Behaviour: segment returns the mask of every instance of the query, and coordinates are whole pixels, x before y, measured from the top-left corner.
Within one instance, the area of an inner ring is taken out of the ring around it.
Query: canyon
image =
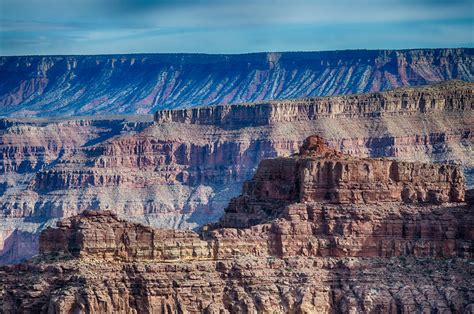
[[[67,313],[73,312],[224,313],[340,313],[424,313],[428,312],[468,313],[473,311],[472,290],[474,223],[472,190],[466,191],[465,178],[459,165],[410,162],[386,158],[359,157],[341,152],[318,135],[306,137],[299,149],[290,156],[265,159],[260,162],[254,175],[242,185],[242,194],[232,199],[219,220],[204,225],[195,232],[188,230],[157,229],[138,223],[125,220],[112,211],[87,211],[65,219],[42,231],[39,241],[39,255],[21,264],[0,267],[0,306],[4,312]]]
[[[276,100],[250,104],[222,105],[157,111],[154,115],[130,116],[105,116],[58,118],[0,118],[0,209],[2,217],[0,228],[0,264],[16,263],[39,252],[41,231],[61,219],[75,216],[86,210],[112,211],[118,218],[159,228],[195,229],[219,220],[230,200],[241,193],[242,183],[251,178],[262,159],[288,156],[297,153],[306,136],[317,134],[325,138],[331,147],[356,157],[388,157],[398,159],[393,173],[409,166],[406,162],[446,162],[444,173],[450,173],[455,165],[459,166],[456,171],[465,173],[468,186],[472,187],[474,163],[472,144],[473,116],[473,82],[448,81],[432,85],[397,89],[379,93],[326,97],[313,97],[291,100]],[[441,203],[461,197],[463,192],[457,188],[450,192],[425,191],[399,186],[397,192],[404,192],[402,200],[390,194],[380,196],[379,201],[387,196],[391,202],[404,201]],[[359,206],[360,201],[369,198],[373,191],[361,191],[357,196],[347,192],[358,184],[349,180],[345,189],[331,194],[330,198]],[[412,173],[424,173],[429,177],[438,175],[434,169],[412,168]],[[378,161],[379,167],[388,166],[389,161]],[[331,191],[313,191],[325,194]],[[343,161],[340,167],[347,167]]]
[[[473,69],[474,49],[470,48],[450,49],[370,50],[356,50],[317,52],[279,52],[231,55],[181,54],[145,54],[81,56],[22,56],[0,57],[0,116],[11,117],[31,117],[133,114],[152,114],[158,110],[221,104],[233,104],[275,99],[292,99],[313,96],[325,96],[374,92],[409,86],[429,84],[447,80],[457,79],[470,82],[474,81]]]

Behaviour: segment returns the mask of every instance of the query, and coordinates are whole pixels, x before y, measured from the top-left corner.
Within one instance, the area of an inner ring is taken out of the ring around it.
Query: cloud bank
[[[322,0],[294,0],[290,1],[276,0],[160,0],[2,0],[0,4],[0,55],[125,53],[144,52],[184,52],[233,53],[267,51],[356,49],[448,47],[472,47],[474,40],[474,2],[462,0]]]

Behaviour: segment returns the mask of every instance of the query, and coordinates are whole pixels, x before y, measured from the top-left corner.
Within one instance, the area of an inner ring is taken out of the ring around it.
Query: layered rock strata
[[[394,204],[374,205],[340,205],[322,204],[318,202],[306,202],[283,206],[275,218],[257,222],[245,228],[228,226],[242,225],[233,213],[229,211],[219,224],[204,227],[200,234],[187,230],[157,229],[119,219],[116,215],[110,212],[85,212],[81,215],[72,217],[58,223],[56,228],[48,228],[41,233],[39,251],[44,256],[70,256],[76,258],[94,258],[128,262],[150,260],[157,262],[168,262],[192,260],[213,260],[230,259],[241,256],[273,257],[284,258],[297,256],[314,257],[393,257],[408,256],[438,258],[465,258],[469,259],[473,258],[474,220],[471,213],[472,209],[462,204],[443,206],[427,206]],[[246,205],[242,204],[240,215],[247,215]]]
[[[264,160],[251,181],[244,186],[243,194],[231,203],[219,223],[205,226],[200,232],[154,229],[140,224],[124,221],[111,212],[86,212],[58,223],[57,228],[49,228],[42,232],[40,239],[40,256],[22,264],[0,268],[0,304],[4,312],[28,311],[33,312],[84,312],[212,313],[284,312],[297,313],[342,313],[363,312],[380,313],[469,312],[473,310],[472,295],[474,288],[470,275],[473,271],[474,218],[472,205],[464,203],[463,194],[434,204],[414,204],[400,197],[387,199],[376,203],[340,202],[312,193],[310,198],[298,198],[285,179],[293,171],[296,182],[303,192],[312,188],[302,183],[307,179],[298,175],[300,168],[271,167],[273,179],[262,185],[269,189],[254,188],[264,173],[269,173]],[[321,162],[346,158],[355,181],[359,160],[369,164],[379,161],[347,156],[324,146],[321,139],[314,137],[308,139],[300,153],[286,160]],[[464,182],[460,174],[431,183],[440,191],[451,188],[464,189]],[[387,175],[384,183],[392,181],[410,185],[424,182],[414,173],[411,178],[395,180]],[[244,229],[240,218],[259,213],[262,219],[250,221]],[[401,193],[396,184],[387,186],[396,193]],[[324,184],[314,178],[313,187]],[[443,165],[433,166],[439,171]],[[275,182],[270,188],[268,182]]]
[[[211,246],[204,241],[200,240],[198,234],[189,230],[155,229],[140,224],[128,222],[120,219],[110,211],[102,212],[92,212],[86,211],[80,216],[76,216],[57,223],[57,228],[49,228],[41,233],[39,250],[42,255],[60,253],[80,257],[96,256],[105,259],[115,259],[130,260],[151,259],[159,261],[169,261],[190,259],[211,258]]]
[[[229,200],[240,193],[243,181],[249,179],[262,159],[290,155],[297,152],[304,139],[311,134],[319,134],[327,138],[331,146],[355,156],[395,157],[399,166],[403,168],[403,161],[443,162],[461,165],[467,174],[468,184],[472,185],[469,174],[473,167],[472,128],[474,121],[472,106],[472,84],[456,81],[430,86],[406,89],[377,94],[351,96],[351,105],[346,107],[340,97],[276,102],[232,107],[218,106],[214,110],[230,110],[228,115],[208,117],[209,108],[190,111],[163,112],[154,124],[150,117],[128,117],[15,120],[1,119],[0,142],[0,204],[2,219],[0,226],[0,263],[13,262],[37,253],[40,230],[60,218],[73,216],[84,210],[112,210],[120,216],[157,227],[194,228],[218,220]],[[337,104],[351,110],[349,115],[317,115],[306,110],[318,102],[325,102],[320,108],[325,110]],[[415,190],[406,190],[414,202],[428,198],[446,198],[449,194],[420,194]],[[273,108],[259,121],[249,119],[254,111],[260,108]],[[422,98],[440,108],[423,112],[420,108]],[[384,113],[384,103],[392,104],[398,109]],[[355,116],[356,99],[362,115]],[[382,170],[391,162],[378,161]],[[183,122],[172,117],[182,115],[187,117]],[[345,184],[352,187],[348,177]],[[426,175],[431,170],[421,169]],[[451,166],[445,166],[447,175]],[[290,103],[289,107],[278,105]]]
[[[400,87],[426,84],[454,79],[474,81],[473,60],[474,50],[470,48],[440,49],[349,51],[262,53],[235,55],[173,54],[149,54],[85,56],[40,56],[0,57],[0,69],[4,83],[0,87],[0,113],[4,116],[28,117],[37,116],[67,116],[109,114],[141,114],[152,113],[156,110],[203,105],[228,104],[275,99],[288,99],[312,96],[321,96],[375,92]]]
[[[293,203],[322,202],[330,204],[379,204],[396,202],[405,203],[441,204],[448,202],[463,202],[465,194],[465,179],[458,166],[402,162],[387,159],[357,158],[343,154],[329,147],[317,136],[311,136],[305,140],[299,154],[291,158],[285,157],[263,160],[252,179],[244,184],[243,195],[231,200],[230,205],[226,208],[224,217],[219,221],[219,226],[248,227],[269,217],[274,218],[278,216],[283,206]]]
[[[309,258],[301,257],[281,259],[273,258],[258,258],[250,256],[220,261],[188,261],[181,263],[136,262],[132,263],[104,262],[99,259],[67,260],[25,264],[2,269],[1,284],[5,287],[0,298],[0,305],[4,312],[29,312],[44,313],[48,312],[66,313],[86,311],[93,313],[137,312],[144,313],[246,313],[250,312],[315,313],[349,313],[353,312],[382,313],[421,313],[435,311],[451,313],[468,313],[472,311],[472,283],[470,279],[473,266],[465,259],[451,259],[377,258]]]
[[[313,98],[306,98],[295,100],[277,100],[255,104],[223,105],[208,107],[172,110],[160,110],[155,113],[154,118],[158,123],[173,122],[219,126],[224,127],[235,127],[267,125],[272,123],[315,120],[325,117],[335,118],[340,117],[373,117],[397,115],[415,115],[420,113],[437,114],[448,112],[454,112],[473,111],[473,97],[472,92],[466,93],[468,85],[460,81],[454,81],[450,87],[441,85],[443,87],[433,89],[429,87],[396,90],[383,93],[374,93],[370,94]],[[459,90],[447,92],[456,84]]]

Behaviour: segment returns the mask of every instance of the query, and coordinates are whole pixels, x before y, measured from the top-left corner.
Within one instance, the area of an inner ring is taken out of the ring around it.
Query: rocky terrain
[[[474,309],[473,285],[474,223],[472,191],[465,193],[465,180],[459,166],[400,161],[389,159],[355,157],[331,148],[317,135],[306,139],[301,149],[292,156],[263,160],[252,178],[243,185],[242,194],[232,200],[219,221],[202,227],[199,231],[157,229],[121,219],[110,211],[87,211],[59,222],[55,228],[48,228],[40,235],[40,255],[24,263],[0,268],[0,306],[4,312],[80,312],[223,313],[360,313],[471,313]]]
[[[362,95],[313,98],[252,104],[157,111],[154,123],[151,116],[135,117],[126,116],[59,119],[0,119],[0,210],[2,217],[0,228],[0,263],[15,262],[38,253],[39,231],[61,218],[73,216],[84,210],[110,210],[122,217],[156,227],[193,228],[218,220],[230,199],[241,192],[242,183],[251,177],[260,161],[266,158],[291,155],[296,152],[304,139],[311,134],[321,134],[335,148],[355,156],[390,157],[405,161],[443,162],[460,165],[467,175],[468,185],[472,185],[472,171],[474,164],[472,145],[473,111],[473,83],[451,81],[435,85]],[[420,198],[445,200],[448,195],[428,194]],[[355,196],[334,195],[334,198],[365,199],[363,194]],[[406,197],[416,201],[419,197],[412,191],[406,191]],[[407,166],[400,161],[397,166],[401,168]]]
[[[0,85],[0,115],[18,117],[92,115],[103,114],[151,114],[158,110],[203,105],[225,104],[276,99],[290,99],[311,96],[323,96],[382,91],[398,87],[420,85],[454,79],[472,82],[474,78],[473,49],[469,48],[453,49],[379,50],[365,50],[318,52],[261,53],[234,55],[166,54],[111,55],[89,56],[38,56],[0,57],[0,71],[2,78]]]

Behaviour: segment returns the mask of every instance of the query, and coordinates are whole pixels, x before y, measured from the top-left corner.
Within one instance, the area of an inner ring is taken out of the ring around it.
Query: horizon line
[[[474,49],[474,45],[472,46],[451,47],[423,48],[384,48],[376,49],[354,48],[327,50],[300,50],[278,51],[259,51],[247,52],[225,53],[194,52],[136,52],[114,53],[80,54],[82,53],[74,54],[36,54],[0,55],[0,58],[11,57],[65,57],[88,56],[110,56],[141,55],[192,55],[215,56],[236,56],[241,55],[264,54],[275,53],[279,54],[292,53],[316,53],[339,52],[352,52],[367,51],[371,52],[386,51],[405,51],[430,50],[464,49],[465,50]]]

